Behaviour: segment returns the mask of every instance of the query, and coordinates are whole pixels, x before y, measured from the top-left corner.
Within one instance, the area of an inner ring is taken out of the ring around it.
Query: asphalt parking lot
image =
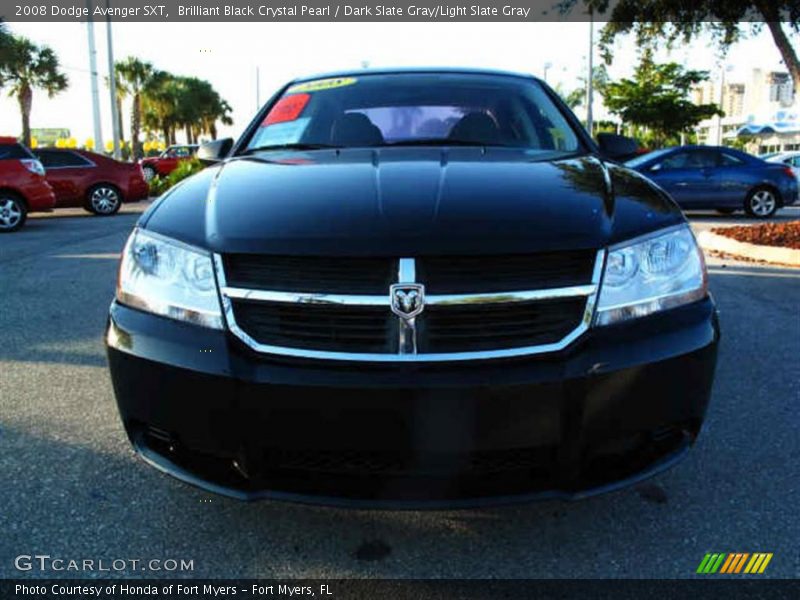
[[[548,502],[501,508],[445,512],[393,512],[342,510],[269,502],[247,504],[210,495],[160,474],[134,457],[118,419],[101,340],[107,309],[113,293],[118,254],[142,206],[131,206],[114,218],[96,218],[72,210],[32,219],[21,232],[0,238],[0,577],[18,577],[13,558],[21,554],[47,554],[68,559],[165,558],[194,560],[194,571],[182,575],[212,577],[357,577],[480,578],[597,577],[690,578],[706,552],[774,552],[767,577],[800,577],[800,519],[797,508],[800,477],[800,271],[710,259],[711,287],[720,308],[723,334],[714,395],[704,436],[682,464],[638,487],[577,503]],[[707,215],[693,215],[695,227],[748,222],[745,218]],[[790,208],[776,218],[800,218],[799,210]],[[24,576],[79,576],[75,573],[30,573]],[[127,576],[157,576],[165,574],[125,572]]]

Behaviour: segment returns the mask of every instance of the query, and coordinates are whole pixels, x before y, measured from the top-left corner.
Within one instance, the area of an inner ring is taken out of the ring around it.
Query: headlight
[[[610,249],[608,256],[597,306],[595,325],[606,325],[651,314],[651,313],[689,303],[704,298],[707,293],[707,278],[703,256],[688,226],[679,226]]]
[[[124,249],[120,266],[116,297],[119,302],[138,309],[171,318],[221,330],[223,323],[211,257],[208,252],[156,234],[136,229],[129,238]]]

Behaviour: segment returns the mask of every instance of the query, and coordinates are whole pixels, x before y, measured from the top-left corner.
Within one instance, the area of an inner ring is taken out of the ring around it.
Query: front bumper
[[[164,319],[113,303],[107,333],[109,363],[118,405],[127,432],[138,453],[157,468],[209,490],[243,499],[271,497],[328,504],[383,506],[396,508],[468,506],[548,497],[579,498],[633,483],[668,467],[684,454],[700,430],[711,392],[719,333],[714,305],[710,299],[629,323],[589,331],[582,339],[558,354],[510,360],[449,364],[344,364],[271,358],[254,354],[227,333]]]

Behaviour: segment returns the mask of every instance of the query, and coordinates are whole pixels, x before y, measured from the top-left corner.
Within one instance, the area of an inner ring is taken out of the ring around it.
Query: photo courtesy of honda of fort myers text
[[[800,571],[795,484],[799,475],[800,301],[800,8],[791,2],[699,2],[518,0],[496,5],[422,2],[193,3],[53,0],[44,4],[0,3],[0,566],[1,598],[364,598],[645,597],[668,585],[700,597],[797,597]]]

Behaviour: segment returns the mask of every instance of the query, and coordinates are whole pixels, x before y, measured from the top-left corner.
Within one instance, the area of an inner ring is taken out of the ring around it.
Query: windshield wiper
[[[304,151],[309,150],[338,149],[342,147],[340,146],[317,143],[288,143],[290,144],[267,145],[249,148],[244,153],[248,154],[256,152],[290,150]]]

